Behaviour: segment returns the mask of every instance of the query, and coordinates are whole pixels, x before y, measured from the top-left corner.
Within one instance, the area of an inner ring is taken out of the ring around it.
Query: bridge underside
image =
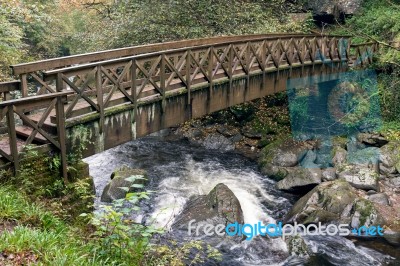
[[[162,107],[162,98],[151,98],[139,102],[136,117],[134,105],[130,104],[117,105],[106,111],[103,126],[98,115],[87,115],[68,121],[66,125],[67,152],[71,152],[82,143],[86,143],[87,148],[84,152],[84,158],[157,131],[180,124],[193,118],[197,118],[239,104],[279,92],[285,92],[287,79],[311,76],[320,76],[330,80],[338,79],[339,73],[346,71],[348,67],[347,62],[331,62],[327,65],[322,63],[294,66],[269,72],[252,73],[251,75],[236,76],[231,79],[227,78],[216,80],[212,85],[200,83],[192,87],[189,95],[186,88],[177,89],[170,92],[165,98],[165,108]]]

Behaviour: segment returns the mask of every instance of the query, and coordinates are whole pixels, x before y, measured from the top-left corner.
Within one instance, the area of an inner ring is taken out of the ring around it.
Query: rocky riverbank
[[[282,95],[277,97],[268,97],[193,121],[173,130],[169,137],[185,137],[195,144],[201,145],[209,149],[234,150],[248,157],[258,160],[261,172],[271,178],[277,181],[276,186],[280,190],[302,196],[285,218],[286,223],[347,223],[351,227],[379,225],[385,228],[385,239],[393,245],[400,245],[400,142],[388,140],[385,135],[377,133],[362,133],[349,137],[337,137],[327,140],[315,140],[296,141],[290,135],[290,124],[287,103]]]

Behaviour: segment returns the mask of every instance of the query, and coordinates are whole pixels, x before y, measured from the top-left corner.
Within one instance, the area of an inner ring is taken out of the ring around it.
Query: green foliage
[[[0,221],[11,220],[16,220],[22,223],[37,227],[44,229],[48,229],[56,227],[60,225],[60,221],[52,216],[50,212],[44,210],[43,206],[34,205],[29,203],[20,193],[15,191],[11,186],[8,185],[0,187]]]
[[[396,68],[390,73],[382,73],[378,75],[379,84],[378,85],[380,97],[380,102],[382,113],[382,115],[386,121],[400,121],[400,105],[398,104],[400,101],[400,68]]]
[[[118,259],[120,265],[124,265],[128,262],[133,265],[141,265],[144,258],[144,255],[149,245],[151,236],[156,233],[160,233],[163,231],[152,226],[146,226],[135,222],[128,217],[134,211],[140,210],[138,203],[143,199],[148,199],[148,192],[133,192],[127,193],[126,198],[113,201],[112,205],[102,205],[98,211],[91,215],[91,223],[96,229],[94,236],[99,244],[95,251],[101,257],[107,258],[112,257]],[[126,180],[134,181],[139,177],[131,176]],[[144,186],[142,185],[134,184],[135,188]],[[129,187],[124,189],[129,192]],[[85,217],[87,214],[83,214]]]
[[[54,168],[57,164],[57,157],[47,153],[39,152],[35,145],[25,145],[22,155],[22,158],[19,171],[16,176],[12,178],[12,182],[22,188],[27,193],[36,197],[48,197],[48,198],[60,196],[64,185],[59,174],[59,168]]]

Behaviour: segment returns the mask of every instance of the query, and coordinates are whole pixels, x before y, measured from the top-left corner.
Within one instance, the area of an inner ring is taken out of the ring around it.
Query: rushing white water
[[[276,202],[284,203],[288,200],[270,195],[265,189],[266,186],[272,185],[272,181],[266,181],[259,173],[238,169],[227,169],[218,162],[195,162],[189,154],[184,160],[185,169],[178,173],[171,173],[171,175],[163,179],[158,186],[155,202],[155,210],[152,216],[157,225],[164,227],[169,228],[173,221],[174,216],[180,213],[188,199],[193,196],[208,194],[218,183],[223,183],[231,189],[238,199],[242,208],[245,223],[254,224],[261,220],[264,224],[270,223],[274,223],[275,219],[268,215],[268,211],[262,204],[263,201]],[[160,166],[167,171],[171,168],[171,164]]]

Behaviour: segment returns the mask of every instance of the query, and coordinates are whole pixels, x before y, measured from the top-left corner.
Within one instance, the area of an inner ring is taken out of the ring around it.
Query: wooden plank
[[[10,92],[13,91],[20,90],[20,86],[21,82],[17,80],[13,80],[15,81],[4,82],[0,82],[0,93]]]
[[[28,126],[21,125],[15,127],[17,136],[27,139],[31,136],[34,129]],[[34,137],[32,137],[32,141],[35,141],[41,144],[46,144],[50,142],[44,137],[40,134],[36,134],[36,136]],[[30,142],[31,144],[31,141]]]
[[[19,106],[19,105],[33,103],[42,101],[55,98],[55,97],[60,96],[66,96],[72,93],[71,91],[65,91],[56,93],[49,94],[36,96],[32,96],[28,98],[22,98],[18,99],[10,100],[6,102],[0,102],[0,108],[3,107],[12,105]]]

